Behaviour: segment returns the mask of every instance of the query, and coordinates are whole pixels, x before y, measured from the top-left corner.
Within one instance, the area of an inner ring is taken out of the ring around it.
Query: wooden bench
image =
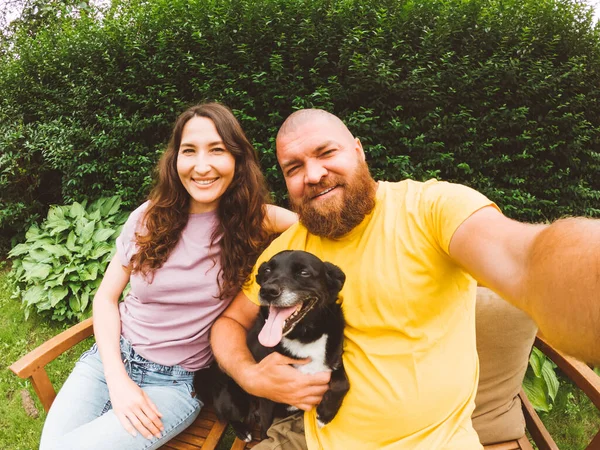
[[[92,319],[90,318],[57,335],[11,365],[10,369],[21,378],[29,379],[45,410],[48,411],[56,395],[45,369],[46,365],[75,345],[93,334]],[[211,407],[204,407],[199,416],[187,430],[162,447],[163,449],[182,450],[198,449],[209,450],[216,449],[224,435],[227,425],[219,421]],[[589,397],[596,407],[600,410],[600,378],[586,365],[555,350],[539,335],[535,341],[535,345],[554,361],[565,374]],[[520,395],[528,431],[540,450],[557,450],[558,448],[523,392]],[[484,446],[486,450],[534,450],[524,435],[521,439]],[[231,446],[231,450],[241,450],[253,447],[258,442],[256,434],[255,440],[247,444],[236,439]],[[588,450],[600,450],[600,431],[588,446]]]

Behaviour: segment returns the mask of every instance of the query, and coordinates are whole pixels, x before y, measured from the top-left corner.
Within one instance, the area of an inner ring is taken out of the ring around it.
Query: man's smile
[[[339,185],[335,185],[335,186],[330,187],[310,197],[310,200],[312,200],[325,195],[329,193],[335,189],[339,187]]]

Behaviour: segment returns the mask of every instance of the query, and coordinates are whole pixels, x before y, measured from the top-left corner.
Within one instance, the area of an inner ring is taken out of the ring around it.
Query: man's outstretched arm
[[[551,225],[533,225],[520,223],[507,218],[491,206],[476,212],[458,227],[451,240],[449,250],[452,257],[478,280],[530,315],[550,343],[563,351],[587,362],[600,363],[600,220],[579,218],[559,220]]]
[[[247,332],[256,319],[259,310],[258,306],[251,302],[244,293],[240,292],[212,327],[211,334],[211,345],[217,361],[222,369],[227,373],[245,390],[255,396],[267,398],[277,402],[293,405],[303,410],[310,410],[321,401],[322,396],[327,390],[331,373],[303,374],[290,364],[304,364],[310,360],[298,360],[286,357],[278,353],[272,353],[259,363],[254,360],[246,344],[246,338]]]

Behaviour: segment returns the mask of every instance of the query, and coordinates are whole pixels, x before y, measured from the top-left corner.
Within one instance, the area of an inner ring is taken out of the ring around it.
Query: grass
[[[0,450],[32,450],[38,448],[40,435],[45,418],[45,414],[29,382],[18,378],[7,367],[25,354],[68,327],[66,324],[58,324],[49,322],[33,313],[26,322],[19,302],[10,298],[10,286],[7,279],[6,271],[0,271],[0,400]],[[561,385],[553,409],[548,413],[541,414],[542,419],[561,450],[583,450],[600,428],[600,413],[586,396],[565,377],[559,374]],[[61,386],[71,370],[79,355],[91,345],[90,338],[64,354],[48,366],[48,374],[55,387]],[[40,413],[38,418],[29,417],[23,409],[20,392],[26,388],[31,394]],[[225,450],[234,438],[230,429],[219,449]]]
[[[12,363],[50,338],[67,328],[66,324],[51,323],[33,313],[26,322],[19,302],[10,298],[10,289],[6,271],[1,271],[0,276],[0,398],[0,431],[0,450],[32,450],[39,447],[39,438],[46,415],[30,383],[15,376],[8,368]],[[60,386],[67,377],[79,355],[92,344],[90,339],[79,344],[55,360],[48,368],[48,375],[55,386]],[[20,391],[27,388],[35,401],[35,405],[40,414],[38,418],[33,418],[27,415],[22,406]]]
[[[547,413],[541,413],[540,417],[548,429],[560,449],[577,450],[584,450],[600,428],[600,413],[586,395],[572,382],[559,371],[560,387],[551,411]]]

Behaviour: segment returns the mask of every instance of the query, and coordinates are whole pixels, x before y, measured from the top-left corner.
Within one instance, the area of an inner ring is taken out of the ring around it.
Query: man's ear
[[[256,282],[260,285],[262,285],[264,278],[264,271],[266,267],[267,263],[268,262],[263,262],[260,266],[257,272],[256,278]]]
[[[341,290],[345,282],[346,277],[343,271],[337,266],[328,262],[325,262],[327,284],[329,291],[337,297],[337,295]]]
[[[363,162],[366,161],[366,156],[363,149],[362,144],[359,138],[355,138],[356,148],[356,149],[360,156]]]

